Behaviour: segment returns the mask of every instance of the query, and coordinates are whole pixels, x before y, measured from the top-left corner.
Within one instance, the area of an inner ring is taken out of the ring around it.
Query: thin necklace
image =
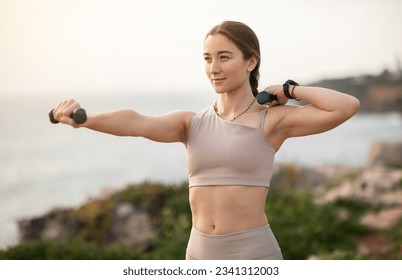
[[[248,111],[254,103],[256,99],[255,97],[246,109],[244,111],[240,113],[232,119],[229,121],[232,122]],[[220,117],[220,114],[218,113],[217,104],[217,100],[214,104],[214,110],[219,117]]]

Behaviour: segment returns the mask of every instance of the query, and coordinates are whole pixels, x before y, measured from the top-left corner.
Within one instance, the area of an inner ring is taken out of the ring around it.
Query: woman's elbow
[[[360,107],[360,102],[356,97],[352,96],[350,97],[351,99],[350,103],[350,108],[352,115],[356,114],[358,111]]]
[[[360,107],[360,103],[358,99],[356,97],[349,95],[342,107],[342,114],[348,119],[350,118],[357,113]]]

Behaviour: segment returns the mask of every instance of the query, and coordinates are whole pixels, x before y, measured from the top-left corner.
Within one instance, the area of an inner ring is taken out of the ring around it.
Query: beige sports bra
[[[215,112],[212,105],[192,117],[188,130],[187,149],[187,160],[189,183],[189,187],[200,186],[236,185],[269,187],[270,182],[272,175],[274,158],[276,152],[263,130],[265,117],[267,109],[262,111],[260,116],[259,127],[255,128],[227,121],[219,117]]]

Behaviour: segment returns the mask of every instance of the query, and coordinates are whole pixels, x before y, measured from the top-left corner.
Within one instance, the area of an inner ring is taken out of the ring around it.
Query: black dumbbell
[[[87,119],[87,117],[85,109],[79,108],[77,110],[76,108],[70,116],[77,124],[81,124],[85,122]],[[55,109],[53,109],[49,112],[49,116],[50,122],[56,124],[60,122],[54,118],[53,111]]]
[[[257,96],[257,102],[262,105],[273,101],[277,101],[277,96],[273,95],[266,91],[261,91],[263,92],[259,92]]]

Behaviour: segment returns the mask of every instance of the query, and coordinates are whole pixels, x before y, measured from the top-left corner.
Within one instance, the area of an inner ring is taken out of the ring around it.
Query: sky
[[[147,91],[180,92],[212,90],[204,72],[203,45],[205,35],[213,26],[225,20],[243,21],[255,31],[260,41],[262,58],[260,88],[272,84],[281,83],[290,78],[304,84],[324,78],[333,78],[366,74],[377,74],[386,68],[396,72],[402,60],[402,1],[398,0],[233,0],[204,0],[200,1],[176,0],[0,0],[0,95],[13,94],[59,94],[78,93],[87,94]]]

